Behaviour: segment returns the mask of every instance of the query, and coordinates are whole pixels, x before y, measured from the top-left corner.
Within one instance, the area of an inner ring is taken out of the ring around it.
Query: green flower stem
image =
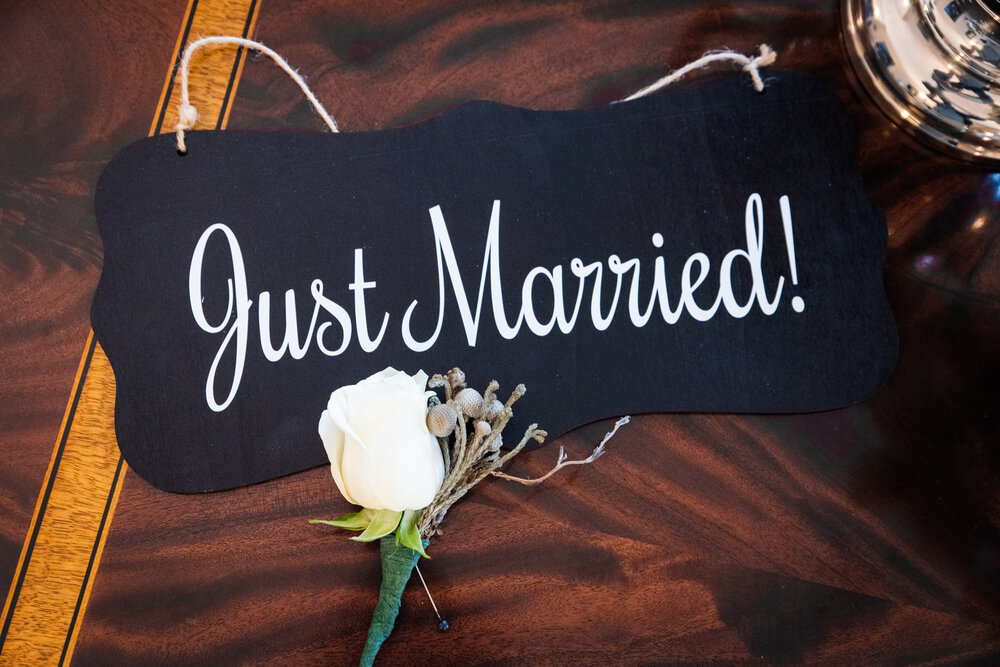
[[[382,579],[378,601],[373,616],[360,663],[364,667],[371,667],[379,649],[391,632],[400,609],[402,593],[420,556],[418,552],[402,544],[397,544],[394,534],[380,538],[380,546],[382,565]],[[425,548],[429,544],[429,540],[421,540]]]

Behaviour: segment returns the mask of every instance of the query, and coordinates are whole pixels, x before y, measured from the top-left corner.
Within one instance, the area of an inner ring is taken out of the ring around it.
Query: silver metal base
[[[841,11],[845,44],[850,60],[862,83],[882,109],[895,123],[930,145],[951,155],[996,167],[1000,165],[1000,0],[843,0]]]

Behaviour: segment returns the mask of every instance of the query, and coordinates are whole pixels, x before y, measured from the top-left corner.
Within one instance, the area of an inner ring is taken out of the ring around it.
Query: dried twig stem
[[[485,419],[473,419],[467,424],[467,417],[455,400],[455,387],[448,378],[460,377],[464,386],[464,375],[456,368],[448,376],[434,375],[428,384],[432,387],[444,387],[446,403],[456,410],[457,420],[452,446],[446,457],[450,464],[447,468],[444,481],[431,503],[422,512],[417,526],[422,537],[428,537],[438,532],[438,528],[449,508],[481,480],[495,471],[520,452],[532,438],[542,443],[546,434],[534,424],[527,430],[518,445],[502,456],[499,448],[502,431],[513,415],[511,407],[526,391],[523,385],[517,386],[500,411],[490,422]],[[491,404],[499,387],[497,381],[492,381],[483,393],[484,406]]]
[[[593,451],[590,456],[584,459],[567,461],[567,457],[562,446],[555,466],[544,475],[538,478],[531,479],[512,476],[494,469],[488,474],[504,479],[527,485],[534,485],[542,482],[563,468],[573,465],[590,464],[604,454],[606,444],[615,434],[619,428],[630,421],[630,416],[624,416],[617,421],[611,431],[607,433],[600,443]]]
[[[444,388],[445,402],[456,411],[456,427],[452,436],[441,440],[447,463],[445,478],[433,500],[421,513],[417,524],[421,537],[426,538],[439,532],[439,527],[450,507],[484,478],[491,475],[528,485],[540,483],[564,467],[591,463],[603,454],[605,445],[621,426],[629,421],[629,417],[622,417],[587,459],[568,461],[562,447],[555,467],[542,477],[535,479],[519,478],[500,472],[500,468],[524,450],[529,441],[543,442],[547,434],[535,424],[530,425],[516,446],[504,454],[500,449],[501,434],[513,415],[512,405],[527,391],[522,383],[517,385],[499,412],[490,421],[486,418],[469,418],[455,399],[459,389],[465,387],[465,375],[456,367],[446,375],[433,375],[427,386]],[[483,409],[492,404],[500,387],[494,379],[483,392]]]

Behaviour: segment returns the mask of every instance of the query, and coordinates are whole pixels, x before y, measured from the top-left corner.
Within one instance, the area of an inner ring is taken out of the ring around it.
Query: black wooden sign
[[[897,356],[896,333],[881,281],[887,228],[866,194],[855,165],[852,130],[837,98],[811,77],[789,72],[769,72],[768,89],[758,94],[743,75],[712,80],[604,108],[559,112],[530,111],[477,100],[415,126],[369,133],[190,132],[187,156],[178,156],[171,135],[146,139],[125,149],[108,165],[96,192],[96,211],[106,258],[92,313],[93,328],[114,369],[117,385],[116,432],[124,457],[136,472],[159,488],[188,492],[236,487],[325,463],[316,424],[332,390],[388,367],[433,373],[460,365],[475,384],[528,385],[517,414],[557,434],[587,422],[625,413],[693,411],[782,413],[831,409],[862,400],[885,383]]]

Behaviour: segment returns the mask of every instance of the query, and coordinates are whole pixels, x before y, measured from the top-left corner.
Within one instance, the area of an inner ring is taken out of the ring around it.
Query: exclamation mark
[[[788,196],[787,195],[780,198],[780,205],[782,217],[791,274],[792,283],[797,286],[798,282],[796,259],[792,221]],[[792,308],[795,312],[802,313],[805,307],[804,300],[799,296],[794,296],[791,301]]]

